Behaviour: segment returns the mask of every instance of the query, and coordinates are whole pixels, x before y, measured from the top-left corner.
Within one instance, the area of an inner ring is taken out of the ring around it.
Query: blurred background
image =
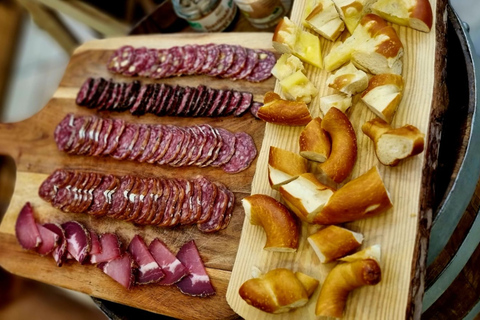
[[[14,0],[0,0],[0,123],[16,122],[29,117],[39,111],[46,103],[55,91],[68,63],[70,55],[76,46],[91,39],[140,33],[166,32],[188,28],[187,22],[175,16],[170,1],[154,0],[117,0],[114,7],[109,1]],[[0,269],[0,320],[35,319],[86,319],[93,320],[106,318],[88,296],[13,276]],[[470,27],[470,31],[477,53],[480,53],[480,0],[451,0],[451,4],[460,16]],[[11,181],[14,181],[14,163],[9,158],[0,156],[0,218],[7,207],[12,191]]]

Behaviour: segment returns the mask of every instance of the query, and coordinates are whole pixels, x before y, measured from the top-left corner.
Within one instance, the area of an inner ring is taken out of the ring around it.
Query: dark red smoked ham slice
[[[91,239],[91,246],[90,255],[99,254],[102,252],[102,249],[100,241],[98,236],[96,232],[92,230],[89,230]]]
[[[148,249],[155,260],[162,269],[165,275],[165,277],[157,284],[164,285],[171,285],[179,281],[186,276],[189,272],[187,268],[180,262],[166,246],[162,241],[157,238],[153,240],[150,244]]]
[[[117,236],[117,235],[111,233],[108,233],[100,235],[100,240],[101,252],[96,254],[92,254],[89,261],[93,264],[97,263],[101,263],[110,261],[120,257],[122,255],[121,248],[121,244]]]
[[[36,249],[37,252],[42,255],[47,255],[53,252],[54,250],[58,245],[58,244],[60,237],[54,232],[37,223],[37,227],[40,233],[41,239],[41,243]]]
[[[108,262],[101,263],[97,265],[104,273],[108,275],[127,289],[129,289],[133,286],[135,278],[134,272],[135,270],[135,264],[133,258],[127,252],[124,255]]]
[[[33,250],[41,244],[42,240],[41,236],[34,218],[33,211],[31,205],[28,201],[21,210],[17,218],[15,227],[15,231],[17,239],[21,246],[25,249],[29,250]]]
[[[91,249],[91,240],[89,231],[81,224],[75,221],[70,221],[63,224],[62,223],[62,227],[65,231],[65,235],[67,242],[67,250],[76,261],[83,263],[88,255]]]
[[[62,266],[63,262],[65,261],[67,250],[67,242],[64,229],[58,224],[54,223],[47,223],[42,226],[57,234],[59,238],[57,247],[53,250],[52,255],[58,267]]]
[[[129,244],[128,251],[132,256],[138,266],[138,271],[136,277],[136,282],[139,284],[147,284],[157,282],[161,280],[165,275],[161,268],[155,260],[150,252],[147,247],[142,237],[136,234]]]
[[[178,261],[179,259],[188,270],[191,273],[175,284],[182,293],[193,296],[199,296],[203,297],[215,294],[215,290],[212,285],[196,246],[193,239],[182,246],[182,247],[177,254]]]

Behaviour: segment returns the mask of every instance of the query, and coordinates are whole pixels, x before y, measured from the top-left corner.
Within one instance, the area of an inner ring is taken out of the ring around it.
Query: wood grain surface
[[[74,100],[79,88],[87,77],[111,77],[116,81],[133,81],[134,78],[110,75],[105,66],[109,56],[116,48],[128,44],[138,47],[142,46],[164,48],[176,45],[214,43],[242,44],[249,47],[270,49],[271,33],[257,33],[225,34],[195,34],[140,36],[100,40],[86,43],[77,49],[71,59],[58,89],[52,98],[40,112],[27,120],[18,123],[0,124],[0,154],[9,155],[15,160],[17,171],[14,195],[0,226],[0,265],[11,273],[82,292],[93,296],[182,319],[225,319],[237,317],[224,298],[238,247],[244,215],[240,202],[243,197],[250,194],[252,178],[256,167],[256,160],[250,168],[238,174],[230,175],[217,168],[198,168],[194,167],[176,168],[103,158],[69,155],[58,150],[53,138],[54,129],[67,113],[73,112],[78,115],[98,114],[102,116],[119,118],[137,123],[189,125],[206,123],[235,132],[244,131],[252,135],[256,145],[260,150],[265,124],[248,113],[242,117],[200,118],[159,117],[152,115],[137,117],[127,112],[121,113],[100,112],[76,106]],[[226,184],[236,195],[236,205],[229,227],[215,234],[203,234],[194,227],[167,229],[136,226],[130,223],[106,218],[94,218],[86,215],[62,213],[38,197],[38,186],[54,170],[59,167],[117,174],[137,174],[141,176],[192,177],[200,174],[210,179]],[[97,232],[116,232],[126,245],[135,234],[141,234],[148,243],[156,237],[163,239],[174,253],[186,242],[194,238],[217,293],[210,298],[196,298],[183,295],[174,287],[165,287],[153,285],[139,286],[129,291],[125,289],[94,266],[68,263],[59,269],[51,257],[45,257],[23,250],[15,239],[14,227],[19,211],[27,200],[32,203],[37,220],[41,222],[63,222],[76,219]],[[274,89],[274,78],[260,83],[252,83],[245,81],[233,81],[202,76],[190,76],[161,80],[157,82],[194,86],[204,84],[217,89],[234,89],[253,92],[256,101],[261,101],[265,92]],[[144,83],[153,83],[147,79],[139,79]]]
[[[428,212],[420,210],[421,199],[427,195],[424,191],[423,170],[426,165],[425,153],[405,161],[393,168],[382,166],[375,157],[372,143],[361,131],[362,124],[375,117],[363,103],[358,100],[349,111],[348,115],[356,131],[359,152],[357,161],[350,178],[358,177],[373,166],[378,166],[387,188],[392,196],[394,207],[380,216],[346,224],[346,227],[365,236],[363,247],[379,243],[382,248],[382,280],[378,285],[364,287],[349,294],[344,319],[402,319],[412,316],[413,297],[422,299],[423,287],[413,287],[424,274],[424,269],[417,272],[417,262],[425,263],[428,234],[419,228],[420,223]],[[238,296],[238,290],[241,284],[252,277],[252,268],[256,267],[264,272],[280,267],[302,272],[319,279],[321,285],[330,270],[334,267],[334,263],[322,265],[305,239],[316,230],[315,226],[303,224],[301,240],[297,253],[276,253],[264,251],[265,236],[262,228],[244,221],[239,249],[227,293],[227,302],[244,319],[315,319],[315,306],[320,290],[315,292],[307,305],[287,314],[273,315],[265,313],[250,306]],[[437,36],[435,27],[430,33],[423,33],[404,27],[394,26],[404,46],[403,75],[405,82],[404,96],[392,125],[398,127],[408,124],[414,125],[427,135],[425,141],[429,141],[430,112],[435,108],[434,87],[436,73],[434,68],[440,66],[435,63]],[[268,152],[270,145],[298,152],[298,137],[302,128],[288,127],[267,124],[263,144],[257,163],[257,169],[252,185],[252,193],[267,194],[279,199],[279,194],[270,188],[267,178]],[[309,107],[313,117],[319,115],[319,98],[334,93],[325,84],[328,73],[307,65],[307,75],[320,91]],[[304,2],[295,1],[291,19],[300,26],[303,18]],[[332,43],[322,40],[322,49],[325,55],[331,50]],[[436,13],[436,1],[431,1],[433,12]],[[446,23],[440,18],[439,24]],[[420,308],[416,304],[415,312]],[[422,249],[416,250],[420,244]],[[426,145],[427,150],[432,146]]]

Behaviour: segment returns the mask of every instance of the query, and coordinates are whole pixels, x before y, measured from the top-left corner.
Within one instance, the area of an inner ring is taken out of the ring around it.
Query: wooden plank
[[[394,208],[377,217],[346,224],[347,228],[365,235],[363,247],[375,244],[382,245],[382,281],[376,286],[362,288],[351,293],[348,300],[344,319],[399,319],[412,316],[409,312],[418,311],[417,303],[421,304],[422,288],[412,287],[424,275],[424,269],[420,269],[417,276],[417,261],[424,262],[428,232],[419,229],[421,221],[427,217],[419,210],[424,191],[422,182],[425,154],[405,161],[398,166],[393,168],[382,166],[375,157],[372,143],[361,131],[362,124],[375,117],[362,102],[357,102],[351,109],[348,114],[356,132],[359,152],[357,161],[350,178],[356,178],[376,164],[393,199]],[[238,252],[227,294],[227,300],[231,307],[242,317],[248,319],[315,319],[315,304],[319,293],[318,289],[306,306],[286,314],[278,315],[270,315],[253,308],[239,297],[238,290],[241,284],[252,277],[252,268],[256,267],[265,272],[278,267],[283,267],[309,274],[322,282],[334,264],[321,265],[305,238],[316,230],[315,226],[303,224],[300,244],[297,253],[273,253],[262,250],[265,242],[265,236],[262,229],[245,220]],[[403,74],[405,81],[404,96],[392,125],[398,127],[408,123],[417,127],[428,136],[433,99],[435,75],[436,32],[435,28],[429,33],[423,33],[403,27],[394,26],[404,46],[405,52]],[[268,148],[272,146],[280,147],[298,153],[298,137],[302,128],[276,126],[267,124],[264,141],[257,163],[257,169],[252,185],[252,193],[260,193],[267,194],[279,199],[279,194],[270,188],[267,177]],[[320,91],[310,105],[312,116],[318,116],[319,98],[334,92],[325,86],[327,72],[308,66],[307,75]],[[303,16],[304,3],[297,1],[294,5],[291,19],[299,25]],[[327,54],[333,44],[322,40],[322,51]],[[412,296],[419,294],[420,301],[412,302]],[[436,12],[436,2],[432,1],[433,12]],[[417,251],[418,244],[422,244],[422,251]]]
[[[107,39],[86,44],[78,49],[71,58],[59,88],[44,108],[30,119],[17,123],[0,125],[0,154],[8,154],[15,160],[17,171],[14,194],[0,226],[0,265],[8,271],[26,277],[86,293],[93,296],[154,312],[185,319],[233,318],[235,314],[227,304],[225,294],[236,254],[244,217],[240,202],[242,198],[250,193],[250,185],[255,169],[255,161],[249,169],[238,174],[230,175],[217,168],[174,168],[127,161],[117,161],[113,159],[69,155],[58,151],[53,138],[54,128],[67,113],[72,112],[79,115],[98,114],[102,116],[119,118],[136,123],[159,123],[181,125],[190,125],[204,123],[228,129],[233,132],[244,131],[252,136],[258,149],[261,145],[265,124],[248,113],[241,117],[197,118],[157,117],[153,115],[134,117],[128,113],[97,112],[93,110],[76,106],[74,99],[78,90],[88,76],[111,78],[117,81],[134,81],[130,78],[110,74],[105,67],[112,50],[126,44],[151,47],[166,47],[189,43],[214,43],[247,44],[254,48],[263,48],[272,35],[267,33],[255,34],[242,33],[229,35],[215,34],[199,37],[199,42],[191,35],[150,36]],[[136,226],[132,224],[107,218],[94,218],[86,215],[62,213],[38,197],[38,188],[43,180],[58,167],[93,171],[120,175],[130,173],[142,176],[193,177],[200,174],[212,180],[224,183],[235,193],[236,202],[232,220],[228,228],[214,234],[203,234],[194,226],[170,229]],[[77,220],[98,232],[116,232],[126,245],[135,234],[141,234],[148,242],[159,236],[175,252],[187,241],[194,238],[217,293],[214,297],[204,299],[185,296],[175,288],[150,285],[127,291],[95,267],[69,263],[61,268],[57,268],[52,258],[41,257],[21,249],[14,236],[14,226],[19,211],[26,201],[30,201],[34,207],[36,218],[41,222],[52,221],[61,223],[70,220]],[[273,89],[274,80],[270,79],[261,83],[212,78],[205,76],[192,76],[161,80],[161,82],[193,86],[204,83],[213,88],[226,88],[253,92],[257,98],[261,98],[265,92]],[[153,80],[140,79],[144,84]]]

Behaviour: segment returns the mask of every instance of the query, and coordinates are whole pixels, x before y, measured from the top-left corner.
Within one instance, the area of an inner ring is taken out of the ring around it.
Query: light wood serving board
[[[387,167],[380,164],[376,158],[372,141],[361,132],[361,125],[375,116],[359,99],[354,100],[354,105],[347,113],[355,129],[358,143],[358,159],[349,180],[357,177],[377,165],[393,200],[394,208],[376,217],[346,224],[347,228],[363,234],[365,238],[362,248],[377,244],[382,246],[382,280],[378,285],[363,287],[350,293],[343,319],[403,319],[418,311],[424,287],[417,286],[417,281],[425,270],[417,266],[424,263],[428,236],[420,226],[424,217],[420,207],[430,188],[422,179],[424,175],[424,167],[430,166],[428,155],[436,146],[428,141],[433,139],[429,136],[432,111],[440,98],[434,96],[434,85],[439,79],[436,61],[437,35],[435,26],[429,34],[402,27],[394,26],[404,46],[403,75],[405,82],[404,96],[392,125],[398,127],[408,124],[418,127],[426,136],[426,151],[420,155],[406,160],[396,167]],[[321,285],[336,263],[321,264],[306,238],[317,230],[318,226],[303,224],[299,248],[296,253],[276,253],[263,250],[266,238],[262,227],[251,225],[246,219],[243,226],[239,249],[227,292],[227,302],[242,318],[250,319],[315,319],[315,307],[320,289],[316,291],[306,306],[289,313],[276,315],[268,314],[250,306],[240,298],[238,291],[241,285],[251,277],[254,266],[264,272],[280,267],[302,272],[319,279]],[[255,176],[252,185],[252,194],[266,194],[280,200],[279,193],[271,189],[268,182],[268,152],[271,145],[295,152],[299,151],[298,138],[303,127],[290,127],[267,124],[261,151],[257,163]],[[318,96],[312,101],[309,107],[313,117],[320,115],[319,98],[335,92],[325,85],[329,73],[305,64],[307,76],[319,90]],[[301,26],[305,2],[295,0],[291,20]],[[322,48],[324,55],[330,51],[332,43],[322,38]],[[434,17],[436,12],[436,0],[431,1]],[[438,24],[446,24],[442,19]],[[278,83],[275,90],[280,91]],[[414,295],[418,300],[413,303]]]
[[[110,74],[106,68],[107,61],[114,49],[127,44],[137,47],[167,48],[175,45],[217,43],[239,44],[253,48],[271,49],[271,33],[220,33],[216,34],[180,34],[115,38],[89,42],[78,48],[73,55],[58,89],[44,108],[31,118],[18,123],[0,124],[0,154],[10,155],[15,161],[17,169],[14,195],[0,226],[0,265],[11,273],[82,292],[93,296],[182,319],[227,319],[237,317],[226,301],[226,290],[238,247],[244,216],[240,200],[251,192],[251,183],[255,169],[255,160],[250,168],[238,174],[230,175],[217,168],[174,168],[127,161],[117,161],[111,158],[98,158],[82,156],[72,156],[58,151],[53,136],[54,129],[67,113],[72,112],[79,115],[95,114],[96,111],[77,106],[74,101],[79,88],[88,77],[112,77],[117,81],[129,82],[135,79]],[[120,175],[129,173],[144,176],[191,177],[201,174],[214,181],[219,181],[227,185],[236,195],[236,206],[229,227],[215,234],[203,234],[194,227],[167,229],[149,227],[139,227],[129,223],[106,218],[94,218],[86,215],[62,213],[38,197],[38,189],[43,180],[57,168],[87,170]],[[16,241],[14,227],[19,211],[28,200],[32,203],[37,221],[44,223],[77,220],[99,233],[114,232],[119,234],[125,246],[136,233],[142,235],[148,243],[156,237],[162,238],[175,254],[186,241],[195,240],[217,294],[207,298],[197,298],[184,295],[176,288],[153,285],[139,286],[127,290],[92,265],[81,265],[77,263],[67,263],[59,269],[51,257],[42,257],[34,253],[23,250]],[[244,131],[251,134],[259,150],[263,137],[265,124],[248,113],[241,117],[199,118],[159,117],[148,115],[136,117],[127,112],[120,113],[100,112],[101,116],[118,118],[137,123],[157,123],[187,125],[206,123],[228,129],[233,132]],[[219,89],[226,88],[252,92],[256,101],[262,101],[264,93],[274,89],[273,77],[261,83],[220,79],[204,76],[189,76],[162,80],[157,82],[194,86],[202,84]],[[147,79],[140,79],[142,83],[153,82]]]

